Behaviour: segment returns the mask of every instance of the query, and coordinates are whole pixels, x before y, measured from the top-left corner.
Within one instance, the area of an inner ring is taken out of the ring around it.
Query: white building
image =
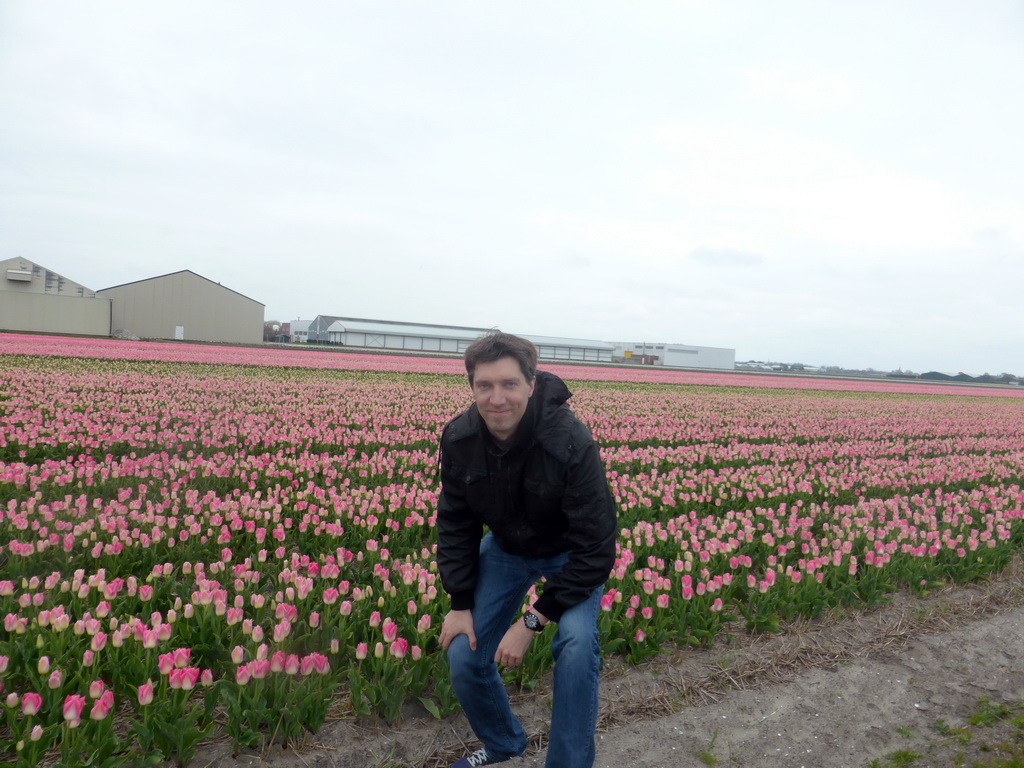
[[[614,359],[618,362],[633,362],[644,365],[731,370],[735,368],[735,349],[695,346],[681,344],[642,342],[616,342],[614,346]]]
[[[391,321],[321,316],[311,324],[310,338],[318,321],[322,326],[328,317],[333,320],[326,330],[326,342],[330,344],[377,349],[462,354],[473,341],[491,330],[486,328],[402,323]],[[540,360],[611,362],[614,348],[612,344],[600,341],[519,334],[537,345]]]
[[[308,341],[310,325],[312,324],[313,320],[303,320],[297,319],[289,322],[289,332],[292,343],[305,343]]]

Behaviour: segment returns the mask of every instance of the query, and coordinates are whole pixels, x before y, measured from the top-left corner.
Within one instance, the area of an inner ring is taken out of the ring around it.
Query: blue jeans
[[[542,576],[549,577],[559,572],[567,560],[567,553],[543,558],[521,557],[504,552],[489,533],[481,542],[478,580],[475,592],[475,606],[472,612],[478,650],[470,650],[467,635],[460,635],[453,639],[448,650],[452,685],[472,728],[492,759],[503,760],[522,754],[527,747],[527,739],[520,723],[513,713],[494,656],[501,639],[519,612],[530,586]],[[583,602],[567,610],[558,623],[552,647],[555,664],[552,715],[546,764],[550,768],[591,768],[595,758],[595,733],[598,711],[598,682],[600,659],[597,619],[603,587],[599,587]]]

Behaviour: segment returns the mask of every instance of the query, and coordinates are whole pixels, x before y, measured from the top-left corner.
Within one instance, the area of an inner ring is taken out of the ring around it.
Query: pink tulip
[[[249,663],[253,679],[264,679],[270,671],[270,662],[266,659],[257,659]]]
[[[200,673],[199,668],[191,667],[185,668],[176,668],[172,670],[168,676],[168,683],[170,688],[175,689],[179,689],[188,691],[193,689],[198,681]]]
[[[61,687],[63,680],[63,675],[62,671],[58,669],[54,669],[49,676],[47,684],[51,690],[56,690]]]
[[[103,681],[99,680],[95,680],[90,683],[88,691],[89,693],[89,698],[94,699],[98,699],[105,692],[105,685]]]
[[[398,625],[389,618],[386,618],[383,624],[382,631],[384,641],[390,643],[394,641],[398,634]]]
[[[152,682],[148,681],[138,687],[138,701],[141,706],[147,706],[153,702],[154,698],[154,688]]]
[[[398,637],[390,644],[389,652],[396,658],[401,659],[405,657],[408,650],[409,642],[404,638]]]
[[[80,724],[82,715],[86,702],[85,697],[77,694],[69,694],[66,698],[63,705],[63,716],[65,720],[70,728],[76,728]]]
[[[245,685],[251,680],[252,675],[249,663],[244,665],[241,665],[236,668],[236,683],[240,685]]]
[[[300,667],[300,662],[298,656],[295,654],[289,654],[285,662],[284,668],[285,674],[292,675],[298,674]]]
[[[362,642],[357,644],[355,652],[355,656],[357,660],[363,660],[367,658],[368,654],[368,646],[366,642]]]
[[[106,718],[110,713],[113,707],[114,701],[113,691],[107,690],[102,694],[100,698],[95,701],[90,712],[90,719],[95,720],[101,720]]]
[[[26,716],[33,716],[38,712],[42,705],[42,696],[34,692],[26,692],[21,699],[21,705],[22,713]]]
[[[173,654],[169,653],[159,655],[158,660],[158,670],[161,675],[168,675],[175,667]]]

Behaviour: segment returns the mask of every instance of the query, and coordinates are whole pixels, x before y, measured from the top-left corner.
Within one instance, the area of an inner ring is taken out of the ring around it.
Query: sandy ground
[[[884,606],[791,625],[773,636],[723,638],[710,648],[687,650],[637,668],[610,659],[602,678],[602,713],[598,741],[596,768],[665,768],[712,765],[752,768],[858,768],[899,750],[912,750],[923,756],[913,766],[950,766],[955,746],[934,727],[939,719],[954,728],[964,724],[985,697],[994,704],[1024,701],[1024,574],[1019,563],[990,583],[946,590],[925,598],[899,594]],[[461,715],[440,722],[411,716],[393,729],[338,718],[300,747],[233,756],[226,746],[205,748],[194,765],[212,768],[439,768],[478,746]],[[514,701],[532,743],[525,757],[502,764],[510,768],[542,767],[549,691],[543,691]]]

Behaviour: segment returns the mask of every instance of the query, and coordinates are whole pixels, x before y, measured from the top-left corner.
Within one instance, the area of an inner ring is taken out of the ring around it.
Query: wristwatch
[[[544,627],[538,616],[531,611],[527,610],[523,616],[523,620],[526,627],[533,632],[539,633],[543,631]]]

